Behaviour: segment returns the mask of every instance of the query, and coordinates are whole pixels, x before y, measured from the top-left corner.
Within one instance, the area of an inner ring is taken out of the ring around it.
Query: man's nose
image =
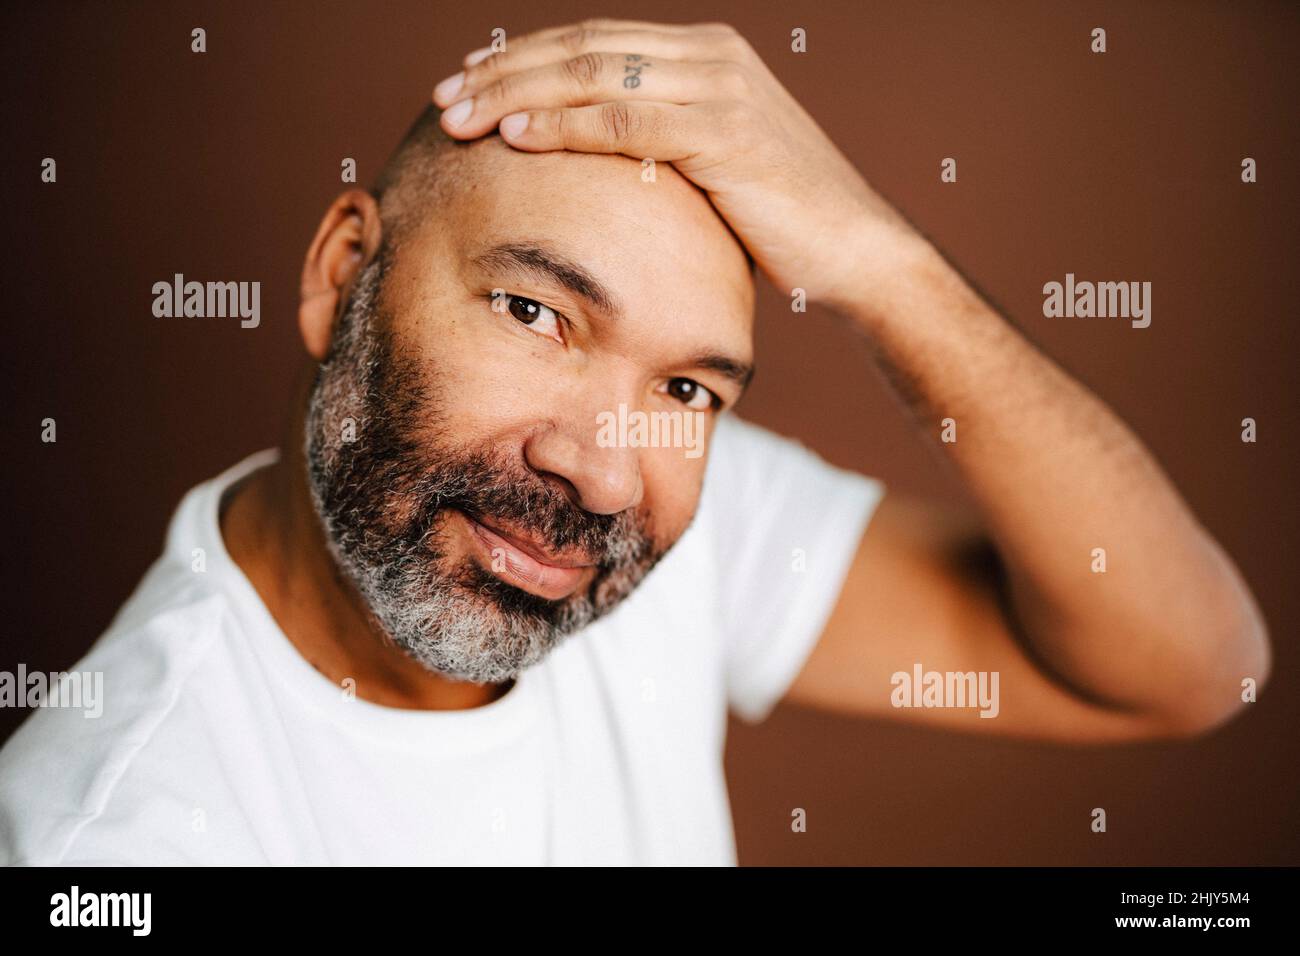
[[[534,470],[559,479],[572,500],[586,511],[597,514],[614,514],[640,505],[644,491],[637,447],[603,447],[597,440],[597,417],[594,412],[588,417],[577,416],[563,421],[552,421],[531,436],[524,447],[525,459]]]

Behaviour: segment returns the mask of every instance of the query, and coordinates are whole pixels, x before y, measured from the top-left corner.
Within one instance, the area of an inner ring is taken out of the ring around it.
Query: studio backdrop
[[[513,34],[593,16],[733,23],[868,179],[924,232],[1036,343],[1113,406],[1143,438],[1251,584],[1269,623],[1275,656],[1272,682],[1244,714],[1210,736],[1175,744],[1067,748],[899,727],[783,707],[761,726],[731,725],[726,762],[742,863],[965,864],[1294,864],[1300,861],[1296,775],[1300,766],[1297,567],[1297,209],[1300,8],[1291,3],[656,3],[413,3],[161,3],[8,5],[3,15],[4,244],[4,614],[0,668],[67,669],[87,650],[160,550],[166,522],[182,492],[254,451],[281,442],[301,353],[295,306],[304,252],[350,158],[366,186],[440,78],[499,27]],[[896,490],[958,498],[954,474],[920,439],[850,328],[822,310],[792,313],[787,294],[760,283],[756,349],[759,374],[738,412]],[[175,276],[260,281],[260,321],[156,318],[151,287]],[[1150,282],[1150,324],[1044,315],[1044,284],[1069,276]],[[0,740],[12,732],[26,712],[0,708]],[[1091,833],[1087,814],[1104,802],[1109,832]],[[792,831],[791,813],[805,810],[807,832]],[[804,30],[806,51],[791,49],[794,30]],[[43,441],[46,420],[57,423],[57,441]],[[1094,51],[1095,29],[1105,29],[1106,51]]]

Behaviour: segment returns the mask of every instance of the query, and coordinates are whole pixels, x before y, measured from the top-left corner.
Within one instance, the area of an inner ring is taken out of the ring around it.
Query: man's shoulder
[[[798,450],[801,446],[760,425],[739,417],[730,410],[719,417],[712,436],[700,504],[707,512],[736,506],[755,488],[758,475],[766,468]]]
[[[125,815],[154,813],[161,802],[137,801],[134,807],[121,807],[120,793],[146,763],[154,767],[167,764],[158,750],[176,746],[193,728],[177,728],[176,723],[192,723],[195,709],[184,706],[189,687],[221,657],[212,653],[221,640],[229,613],[224,596],[165,555],[153,564],[107,630],[71,668],[53,675],[29,676],[24,683],[48,687],[42,702],[25,688],[16,689],[32,710],[0,751],[0,863],[55,864],[77,856],[75,844],[94,834],[109,815],[118,826]],[[55,690],[61,681],[69,690]]]
[[[857,471],[834,464],[800,440],[727,412],[720,417],[714,431],[701,502],[702,507],[745,524],[752,523],[763,511],[769,519],[779,519],[787,506],[806,511],[810,500],[825,494],[828,504],[842,503],[846,498],[869,499],[878,497],[884,488],[879,480]]]

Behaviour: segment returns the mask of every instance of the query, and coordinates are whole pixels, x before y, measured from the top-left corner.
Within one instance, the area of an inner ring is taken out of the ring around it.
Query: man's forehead
[[[693,310],[710,307],[735,315],[752,315],[753,285],[743,249],[702,192],[667,164],[658,164],[649,182],[642,164],[628,157],[560,152],[523,154],[495,138],[471,144],[444,212],[445,238],[453,240],[463,261],[504,243],[540,240],[605,283],[619,300],[640,301],[647,298]]]

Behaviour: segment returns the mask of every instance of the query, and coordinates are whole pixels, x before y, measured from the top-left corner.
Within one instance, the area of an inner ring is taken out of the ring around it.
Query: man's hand
[[[1243,682],[1265,683],[1272,663],[1267,630],[1254,598],[1229,557],[1196,518],[1142,443],[1108,407],[1005,322],[941,255],[876,194],[732,28],[722,25],[673,26],[624,21],[590,21],[512,39],[506,53],[467,56],[465,75],[444,80],[434,93],[448,134],[471,139],[500,126],[505,141],[520,149],[617,153],[669,162],[705,191],[772,283],[843,312],[872,339],[874,357],[928,435],[955,466],[978,511],[971,521],[893,494],[883,502],[863,539],[827,628],[788,696],[830,709],[1058,740],[1093,742],[1198,734],[1241,710]],[[920,665],[947,672],[995,671],[1006,676],[1007,701],[998,719],[968,721],[958,711],[897,709],[890,705],[890,674]],[[1104,552],[1113,566],[1100,573],[1094,561]],[[936,442],[946,427],[956,428],[955,440]]]
[[[479,137],[498,127],[504,140],[520,150],[612,153],[669,163],[705,191],[769,280],[781,291],[803,288],[809,300],[840,308],[853,300],[871,280],[863,273],[868,263],[884,269],[885,254],[920,238],[870,187],[809,115],[782,86],[742,36],[726,24],[671,25],[619,20],[591,20],[509,39],[505,53],[467,55],[463,72],[440,82],[433,93],[447,134],[464,140]]]

